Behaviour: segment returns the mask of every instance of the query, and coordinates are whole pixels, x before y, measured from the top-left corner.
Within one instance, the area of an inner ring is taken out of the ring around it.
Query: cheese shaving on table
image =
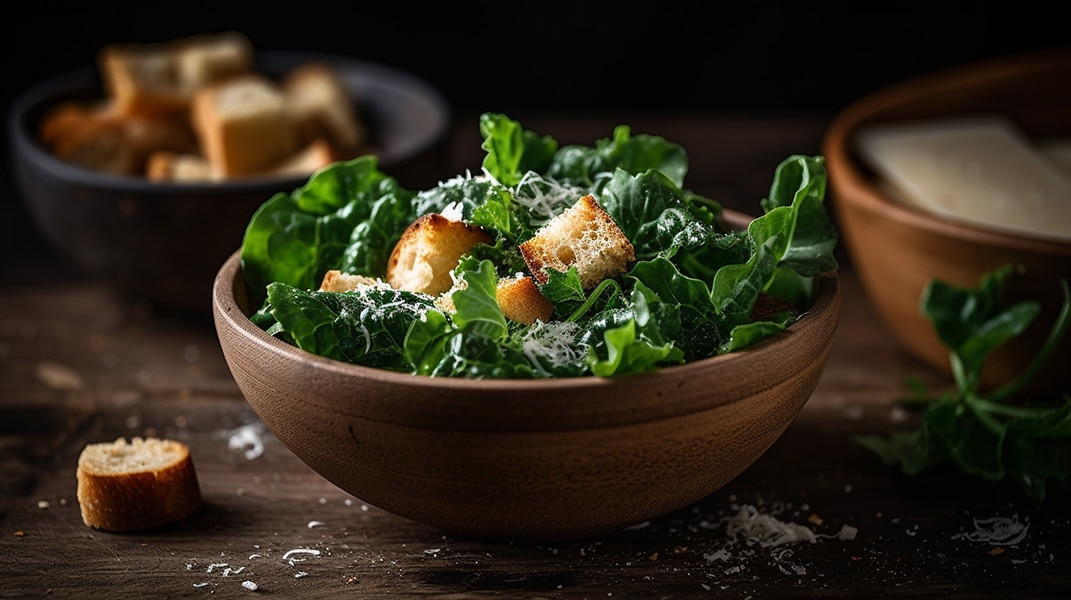
[[[730,538],[744,537],[748,544],[757,544],[763,547],[774,547],[784,544],[805,541],[816,543],[818,539],[811,529],[805,526],[781,521],[772,516],[760,513],[755,507],[748,505],[740,506],[738,513],[734,516],[727,518],[726,533]]]
[[[758,545],[764,548],[776,547],[781,545],[802,542],[817,543],[819,538],[851,540],[856,537],[857,529],[844,524],[836,534],[817,534],[807,526],[782,521],[771,515],[760,513],[756,506],[744,505],[739,507],[735,515],[722,518],[719,524],[725,523],[727,536],[734,539],[742,537],[748,545]]]
[[[1011,517],[995,517],[984,519],[974,519],[975,532],[963,533],[952,536],[954,540],[966,540],[978,542],[984,542],[994,545],[1014,545],[1020,543],[1026,538],[1029,528],[1029,523],[1020,523],[1018,515],[1016,514]]]
[[[259,428],[255,425],[245,425],[234,430],[231,434],[228,443],[228,447],[233,450],[238,450],[246,447],[244,454],[248,460],[252,460],[262,455],[264,448],[264,444],[260,434]]]

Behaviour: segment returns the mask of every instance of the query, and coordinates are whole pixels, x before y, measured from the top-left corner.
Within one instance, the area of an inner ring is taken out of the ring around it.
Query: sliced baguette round
[[[134,437],[128,443],[123,437],[111,443],[88,444],[82,451],[77,465],[77,495],[83,520],[87,526],[109,531],[134,531],[154,528],[186,518],[195,512],[203,502],[193,463],[187,446],[177,441]]]

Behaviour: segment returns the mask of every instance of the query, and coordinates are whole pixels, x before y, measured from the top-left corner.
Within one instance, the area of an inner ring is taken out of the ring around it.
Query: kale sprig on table
[[[1027,330],[1041,310],[1037,301],[1005,302],[1003,293],[1006,280],[1014,271],[1010,264],[985,275],[976,289],[962,289],[938,280],[932,281],[921,296],[920,308],[931,321],[938,336],[948,348],[955,389],[935,393],[919,386],[905,404],[922,407],[919,429],[882,436],[858,436],[857,441],[874,452],[888,465],[897,466],[906,474],[915,475],[941,464],[951,464],[965,474],[992,482],[1013,481],[1021,485],[1029,497],[1043,502],[1051,483],[1065,484],[1071,476],[1071,394],[1064,392],[1060,401],[1033,398],[1028,386],[1044,367],[1071,325],[1071,297],[1066,280],[1059,280],[1064,299],[1059,315],[1045,341],[1025,371],[1005,384],[986,391],[981,388],[981,374],[986,358],[1001,345]]]

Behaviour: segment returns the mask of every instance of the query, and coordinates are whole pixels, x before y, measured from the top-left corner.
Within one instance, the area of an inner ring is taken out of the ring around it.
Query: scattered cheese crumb
[[[264,444],[258,427],[254,425],[245,425],[233,431],[230,436],[228,444],[230,449],[235,450],[247,448],[244,454],[248,460],[252,460],[262,455],[264,448]]]
[[[745,505],[740,507],[737,515],[727,518],[726,532],[729,537],[734,538],[742,535],[749,544],[757,544],[763,547],[775,547],[784,544],[805,541],[816,543],[817,539],[813,531],[805,526],[781,521],[769,515],[759,513],[755,506]]]
[[[310,529],[317,527],[326,525],[326,523],[322,521],[314,520],[308,522],[307,527]]]
[[[1019,515],[1015,514],[1011,517],[994,517],[986,519],[974,519],[975,532],[956,534],[951,539],[958,540],[965,539],[971,541],[988,543],[994,545],[1014,545],[1020,543],[1026,538],[1029,528],[1029,523],[1019,523]]]
[[[304,558],[293,558],[294,555],[299,554],[309,554],[317,557],[320,553],[320,550],[312,549],[299,548],[287,551],[283,556],[283,560],[288,561],[291,566],[296,562],[307,560]]]
[[[258,590],[258,585],[252,581],[247,580],[242,582],[242,587],[249,590],[254,591]]]

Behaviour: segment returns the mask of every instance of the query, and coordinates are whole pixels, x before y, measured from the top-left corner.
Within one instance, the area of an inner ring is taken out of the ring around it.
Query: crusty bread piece
[[[82,451],[77,464],[77,496],[84,523],[94,528],[111,531],[133,531],[154,528],[183,519],[193,514],[203,502],[193,463],[187,446],[177,441],[134,437],[128,443],[123,437],[111,443],[88,444]]]
[[[540,292],[534,280],[528,276],[519,274],[512,277],[504,277],[499,279],[496,285],[496,300],[505,317],[510,320],[529,325],[538,320],[548,322],[553,314],[554,304]],[[456,283],[452,288],[441,294],[435,300],[435,305],[440,311],[451,313],[457,311],[453,299],[453,293],[466,288],[464,280]]]
[[[122,120],[116,117],[105,107],[95,105],[91,106],[75,102],[69,102],[57,106],[43,116],[39,129],[42,142],[56,157],[65,162],[99,172],[125,176],[137,174],[141,158],[137,150],[131,143]]]
[[[191,119],[203,152],[215,171],[226,177],[245,176],[263,172],[283,162],[298,149],[294,126],[288,115],[284,96],[276,84],[266,77],[254,74],[234,78],[199,89],[194,96],[191,111]]]
[[[180,78],[173,48],[164,44],[109,44],[101,48],[98,54],[98,64],[104,86],[110,98],[112,98],[119,113],[123,114],[182,115],[188,110],[191,94]]]
[[[320,169],[329,165],[338,158],[331,144],[326,139],[320,138],[313,141],[280,163],[269,169],[267,173],[273,175],[308,175]]]
[[[549,321],[553,313],[554,305],[552,301],[542,295],[532,277],[521,275],[520,276],[499,278],[496,288],[496,295],[497,301],[505,317],[510,320],[529,325],[538,320],[545,322]]]
[[[157,150],[167,150],[177,152],[197,152],[197,141],[184,119],[154,115],[125,115],[116,111],[111,103],[88,103],[69,101],[55,107],[43,115],[39,128],[41,141],[56,156],[67,162],[98,171],[121,175],[139,175],[143,173],[148,155]]]
[[[340,154],[348,158],[355,156],[365,143],[366,133],[357,111],[355,101],[335,69],[326,63],[310,62],[296,66],[285,75],[280,84],[286,96],[288,109],[297,127],[300,142],[305,143],[318,138],[326,138]]]
[[[172,42],[175,50],[176,69],[183,86],[191,93],[201,87],[236,76],[253,72],[255,67],[253,43],[242,33],[235,31],[227,31],[220,33],[200,34]]]
[[[584,289],[589,290],[594,288],[604,279],[618,275],[626,271],[629,263],[635,260],[634,247],[611,217],[597,202],[593,196],[587,195],[545,224],[533,237],[518,246],[521,254],[532,274],[541,284],[549,280],[548,268],[565,273],[572,266],[576,267]]]
[[[383,281],[373,277],[345,273],[339,270],[328,270],[321,283],[320,291],[341,292],[345,292],[352,291],[362,286],[373,286],[388,285]]]
[[[203,34],[161,43],[114,43],[102,47],[98,54],[98,64],[105,88],[121,114],[185,115],[188,111],[194,92],[202,87],[239,75],[252,72],[254,68],[254,55],[251,41],[238,31],[228,31],[221,33]]]
[[[481,228],[434,213],[417,218],[404,232],[389,256],[385,280],[396,289],[439,295],[453,287],[451,273],[458,263],[459,259],[479,243],[493,243],[493,237]]]
[[[217,181],[222,178],[213,171],[211,166],[205,158],[198,154],[181,153],[164,150],[151,153],[146,162],[145,175],[150,181],[179,183],[186,182],[204,182]]]

